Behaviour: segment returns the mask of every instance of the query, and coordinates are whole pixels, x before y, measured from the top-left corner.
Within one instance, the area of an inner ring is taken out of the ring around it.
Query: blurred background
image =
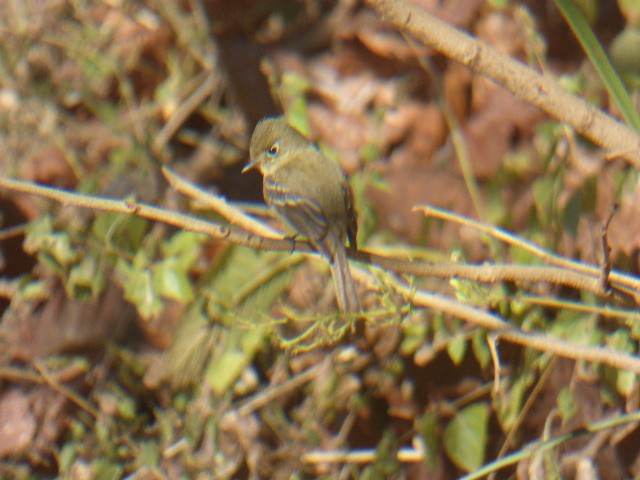
[[[135,217],[61,206],[37,197],[3,191],[0,198],[2,323],[0,341],[0,475],[4,478],[454,478],[542,436],[552,427],[556,434],[638,408],[639,396],[634,374],[577,363],[502,343],[500,391],[492,391],[494,367],[484,331],[434,311],[414,308],[383,284],[381,294],[362,292],[369,315],[362,326],[336,316],[328,272],[324,263],[296,255],[251,250]],[[251,131],[261,117],[282,113],[345,170],[355,191],[362,248],[433,261],[536,263],[535,259],[471,230],[412,212],[414,205],[430,204],[504,228],[560,254],[596,265],[601,258],[600,228],[612,204],[620,204],[608,230],[614,268],[637,274],[640,231],[635,171],[503,89],[398,32],[363,2],[352,0],[240,0],[129,1],[0,0],[0,174],[88,194],[133,199],[223,222],[223,218],[171,189],[160,170],[164,165],[209,191],[261,214],[262,184],[259,173],[243,174]],[[417,0],[412,2],[505,54],[557,78],[564,88],[619,116],[602,83],[553,1]],[[525,328],[548,328],[577,342],[595,340],[637,353],[638,324],[604,322],[596,315],[513,302],[520,285],[461,285],[442,280],[416,280],[416,284],[501,314]],[[632,424],[623,434],[588,437],[547,453],[556,466],[539,478],[630,478],[640,476],[640,430]],[[607,51],[635,102],[640,71],[640,3],[633,1],[575,1]],[[364,463],[315,461],[303,456],[316,449],[370,449],[371,458]],[[501,478],[532,478],[536,460],[527,459],[503,471]],[[586,302],[590,298],[552,286],[538,286],[535,294]],[[593,469],[594,476],[576,477],[581,461]],[[408,462],[397,455],[403,447],[418,455]]]

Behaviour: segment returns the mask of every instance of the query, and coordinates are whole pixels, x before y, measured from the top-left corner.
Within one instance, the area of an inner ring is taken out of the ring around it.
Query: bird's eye
[[[279,151],[279,147],[280,148],[279,142],[275,142],[268,150],[268,154],[271,156],[275,156]]]

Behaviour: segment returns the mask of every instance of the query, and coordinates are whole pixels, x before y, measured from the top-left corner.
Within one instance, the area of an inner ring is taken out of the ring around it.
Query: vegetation
[[[637,100],[640,72],[640,6],[634,1],[424,2],[381,0],[207,2],[7,0],[0,10],[0,187],[2,194],[2,315],[0,354],[0,478],[482,478],[640,478],[639,312],[639,238],[637,169],[640,164]],[[303,238],[282,237],[283,227],[261,205],[261,178],[256,174],[241,175],[253,126],[263,116],[282,113],[347,172],[356,196],[361,250],[350,255],[364,314],[339,315],[327,265]]]

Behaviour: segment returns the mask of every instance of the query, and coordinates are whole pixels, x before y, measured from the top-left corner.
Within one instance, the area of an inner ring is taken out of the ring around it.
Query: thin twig
[[[324,362],[313,366],[279,385],[274,385],[262,390],[252,398],[237,409],[237,413],[241,416],[246,416],[260,409],[279,398],[283,397],[300,388],[304,385],[316,379],[323,371],[327,369],[327,365]],[[331,362],[331,359],[326,360]]]
[[[640,322],[640,314],[637,309],[624,309],[583,303],[575,301],[571,301],[564,299],[560,300],[553,298],[549,298],[530,295],[516,295],[517,301],[550,308],[559,309],[564,309],[595,314],[605,318],[623,319],[629,324],[632,322]]]
[[[193,199],[200,202],[205,206],[217,212],[232,224],[237,225],[245,230],[261,236],[272,238],[283,238],[283,234],[248,215],[243,211],[229,204],[224,197],[218,196],[206,191],[183,178],[164,165],[161,170],[168,181],[176,190]]]
[[[597,346],[578,345],[564,340],[554,338],[544,334],[531,333],[520,330],[506,320],[495,314],[489,313],[454,299],[419,290],[415,290],[398,280],[394,287],[400,293],[411,299],[412,305],[433,308],[462,319],[466,322],[495,331],[495,335],[501,339],[528,347],[539,351],[553,353],[566,358],[604,364],[619,369],[628,370],[640,374],[640,359],[633,355],[616,351],[615,349]]]
[[[546,262],[563,268],[556,273],[548,272],[549,275],[561,275],[552,283],[559,283],[590,291],[598,295],[603,294],[600,282],[600,267],[571,260],[549,251],[533,243],[516,236],[500,228],[473,220],[433,206],[420,206],[413,209],[421,211],[426,215],[451,221],[473,228],[500,240],[510,245],[518,247],[537,256]],[[640,289],[640,280],[633,276],[611,270],[609,278],[619,292],[633,299],[637,302]],[[522,276],[523,280],[533,280]],[[572,276],[571,271],[579,274]],[[528,275],[523,270],[522,275]],[[539,267],[533,266],[534,271]]]
[[[22,224],[11,227],[9,227],[0,230],[0,241],[2,241],[24,235],[26,234],[26,224]]]
[[[623,353],[611,348],[596,346],[577,345],[558,339],[549,336],[545,334],[538,334],[519,331],[514,329],[499,332],[499,338],[537,350],[556,354],[563,357],[607,365],[619,369],[626,370],[640,374],[640,358],[633,355]]]
[[[221,81],[220,76],[214,71],[207,73],[201,85],[188,97],[180,102],[180,106],[175,110],[160,132],[157,135],[152,145],[152,151],[157,155],[162,157],[162,152],[167,143],[184,122],[200,105],[219,85]]]
[[[212,237],[258,249],[291,251],[292,244],[295,251],[314,252],[309,242],[287,239],[274,239],[257,236],[236,228],[221,225],[192,216],[129,200],[117,200],[101,197],[75,193],[0,176],[0,186],[11,190],[39,195],[66,205],[72,205],[99,210],[132,214],[170,224],[183,229],[206,234]],[[399,280],[395,280],[394,289],[412,301],[414,305],[435,308],[479,326],[499,332],[501,338],[542,351],[546,351],[570,358],[600,363],[640,373],[640,360],[632,356],[602,347],[592,347],[573,345],[567,342],[540,335],[522,332],[516,329],[503,318],[458,301],[428,292],[413,289]],[[499,281],[492,271],[508,268],[491,265],[481,269],[466,266],[451,264],[449,273],[456,271],[460,274],[456,276],[473,280],[481,277],[483,281]],[[414,262],[390,259],[363,251],[353,252],[353,258],[382,266],[395,265],[399,271],[417,270]],[[595,272],[596,278],[585,276],[586,280],[575,282],[585,286],[597,281],[597,267],[590,267]],[[368,287],[374,289],[378,288],[372,275],[357,275],[361,278],[369,278]],[[539,276],[542,270],[538,267],[538,280],[551,281],[555,278],[550,274],[546,279]],[[527,272],[522,265],[510,274]],[[475,272],[484,274],[466,277],[462,274]],[[427,269],[431,265],[418,265],[418,270]],[[566,271],[567,276],[578,275],[578,272]],[[557,281],[567,280],[558,273]],[[616,281],[617,274],[612,273],[611,278]],[[446,268],[439,266],[441,273]]]
[[[79,407],[84,410],[97,419],[100,417],[100,413],[91,405],[71,389],[63,385],[48,372],[45,366],[38,361],[32,363],[34,367],[42,377],[45,383],[53,389],[61,394]]]
[[[482,265],[463,265],[452,263],[431,264],[387,257],[363,250],[347,253],[350,257],[366,264],[378,265],[384,269],[406,274],[447,278],[457,278],[491,283],[507,281],[545,282],[565,285],[597,294],[601,293],[598,282],[599,268],[568,260],[546,251],[540,247],[515,237],[495,227],[491,227],[446,212],[448,217],[476,227],[510,243],[525,247],[529,245],[544,258],[572,269],[545,266],[488,264]],[[96,210],[116,212],[135,215],[169,224],[185,230],[200,233],[235,244],[263,250],[309,253],[318,254],[307,241],[295,238],[278,239],[259,236],[233,226],[223,225],[187,214],[165,209],[133,200],[116,200],[109,198],[72,192],[0,176],[0,186],[15,191],[38,195],[63,204]],[[631,296],[640,290],[640,282],[633,277],[612,271],[610,277],[615,286]],[[444,217],[444,212],[428,207],[433,211]]]
[[[379,456],[379,452],[374,449],[354,449],[352,450],[314,450],[303,454],[301,459],[303,463],[312,464],[340,463],[361,464],[367,464],[375,462]],[[420,462],[424,461],[424,451],[422,448],[408,447],[403,447],[397,450],[396,458],[399,462],[408,463]]]
[[[601,244],[603,253],[601,274],[599,280],[600,285],[604,292],[608,294],[612,291],[612,288],[610,280],[610,275],[612,267],[610,258],[611,248],[608,241],[608,229],[611,221],[617,210],[617,205],[614,204],[610,209],[610,211],[601,228]]]

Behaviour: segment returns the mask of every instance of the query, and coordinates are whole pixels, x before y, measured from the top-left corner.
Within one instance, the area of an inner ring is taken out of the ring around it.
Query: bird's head
[[[287,123],[286,119],[282,116],[265,118],[257,124],[251,138],[250,147],[250,162],[243,168],[243,173],[256,167],[260,169],[263,174],[268,174],[278,168],[281,164],[287,160],[287,154],[309,145],[309,141],[301,134]]]

